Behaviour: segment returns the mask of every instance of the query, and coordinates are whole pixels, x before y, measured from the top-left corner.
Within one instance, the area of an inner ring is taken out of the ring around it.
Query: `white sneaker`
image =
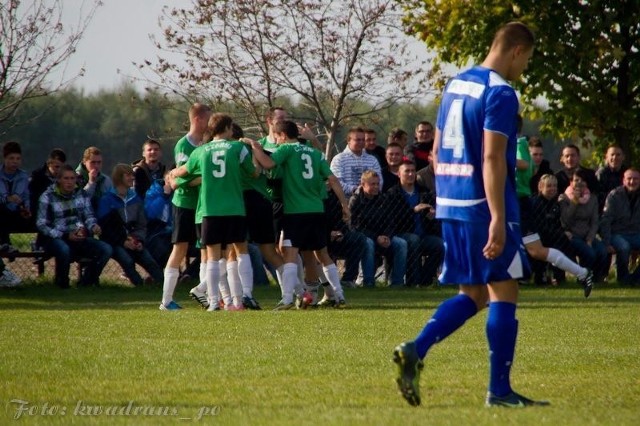
[[[7,287],[12,287],[19,286],[23,281],[16,274],[12,272],[6,267],[0,276],[0,286]]]
[[[210,305],[208,300],[207,298],[207,294],[198,290],[197,286],[190,290],[189,294],[191,298],[201,305],[203,309],[208,309]]]

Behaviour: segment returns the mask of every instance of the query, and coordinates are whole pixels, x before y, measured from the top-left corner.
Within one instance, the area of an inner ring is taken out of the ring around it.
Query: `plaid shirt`
[[[39,232],[46,236],[53,238],[60,238],[71,232],[75,232],[79,226],[84,226],[90,231],[97,223],[91,204],[90,198],[83,189],[77,189],[69,195],[65,195],[60,192],[57,185],[53,185],[45,191],[39,199],[39,203],[36,222],[36,226]]]

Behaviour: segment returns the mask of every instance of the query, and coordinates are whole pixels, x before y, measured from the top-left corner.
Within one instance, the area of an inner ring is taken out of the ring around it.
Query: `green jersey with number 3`
[[[201,221],[202,217],[213,216],[245,216],[246,214],[243,197],[242,178],[242,173],[255,174],[255,168],[252,162],[249,150],[245,144],[237,141],[215,140],[198,148],[191,155],[186,165],[187,171],[192,175],[202,175],[202,180],[196,214],[196,222]]]
[[[327,162],[323,158],[321,152],[309,146],[297,142],[281,144],[271,157],[276,164],[280,167],[283,181],[284,214],[313,213],[320,213],[324,211],[323,202],[325,191],[324,186],[327,179],[332,173]]]

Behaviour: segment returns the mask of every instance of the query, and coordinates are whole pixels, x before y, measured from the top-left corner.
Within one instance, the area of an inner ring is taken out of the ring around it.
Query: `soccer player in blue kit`
[[[441,304],[414,341],[405,342],[395,348],[393,358],[399,369],[397,384],[402,395],[413,407],[420,404],[419,380],[424,358],[431,347],[446,338],[487,305],[489,310],[486,325],[486,334],[489,345],[490,375],[486,406],[522,407],[533,405],[548,405],[547,401],[534,401],[513,391],[510,382],[510,370],[513,362],[518,326],[515,314],[518,295],[517,279],[527,275],[529,270],[519,225],[519,208],[515,185],[516,153],[516,120],[519,104],[515,91],[507,81],[516,81],[525,69],[533,53],[534,35],[528,27],[517,21],[502,26],[496,33],[489,52],[482,64],[469,69],[450,80],[445,88],[438,114],[434,148],[434,164],[437,190],[436,215],[442,222],[442,232],[445,243],[445,256],[440,283],[459,285],[459,293]]]

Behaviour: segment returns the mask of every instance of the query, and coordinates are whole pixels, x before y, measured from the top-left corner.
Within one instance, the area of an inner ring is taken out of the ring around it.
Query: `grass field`
[[[512,375],[514,388],[530,397],[549,399],[553,406],[518,410],[483,408],[487,377],[487,352],[484,334],[485,310],[429,353],[422,379],[422,407],[409,407],[396,391],[391,353],[395,345],[414,336],[439,303],[454,292],[448,288],[391,290],[387,289],[347,289],[348,310],[219,312],[206,313],[187,298],[188,286],[179,286],[177,300],[186,308],[179,312],[159,312],[160,289],[132,289],[115,286],[63,291],[50,286],[34,285],[0,292],[1,379],[0,396],[4,410],[0,410],[0,424],[26,423],[31,424],[166,424],[190,423],[217,424],[338,424],[395,425],[428,424],[582,425],[587,424],[635,425],[640,423],[640,288],[598,287],[587,301],[577,287],[540,289],[524,287],[521,296],[519,341]],[[258,288],[255,295],[265,308],[275,305],[279,292],[274,288]]]

